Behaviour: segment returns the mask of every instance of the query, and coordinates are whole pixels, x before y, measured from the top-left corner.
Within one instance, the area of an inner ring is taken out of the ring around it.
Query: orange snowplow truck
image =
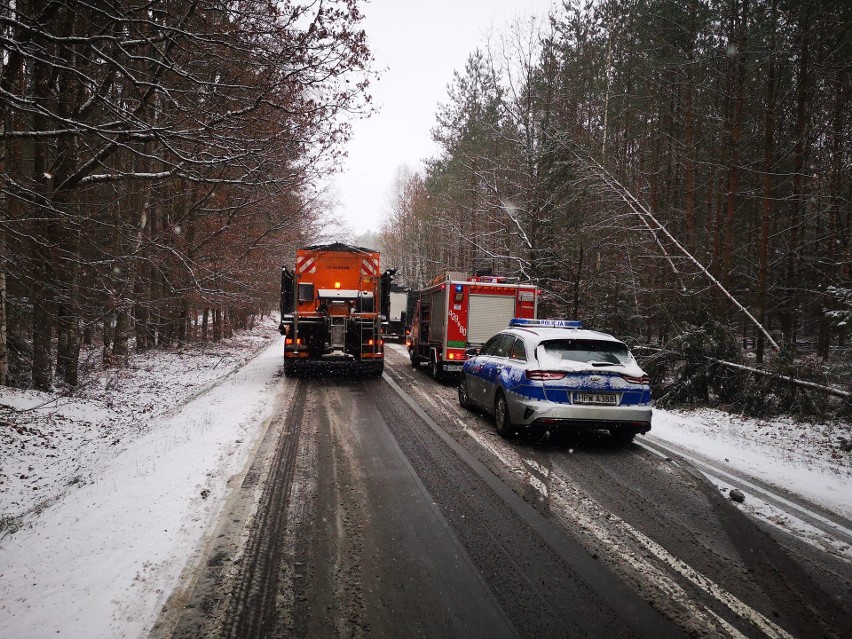
[[[309,371],[320,373],[327,369],[377,376],[383,372],[384,357],[382,334],[383,291],[389,292],[394,270],[380,272],[380,253],[370,249],[340,243],[306,246],[297,250],[295,269],[282,268],[280,332],[285,336],[285,374],[294,375]]]

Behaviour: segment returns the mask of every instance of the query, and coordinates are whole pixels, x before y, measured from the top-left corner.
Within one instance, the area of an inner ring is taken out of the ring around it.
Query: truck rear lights
[[[292,345],[295,343],[297,346],[302,344],[302,339],[298,337],[295,341],[293,338],[286,338],[285,341],[285,345]]]
[[[525,375],[527,379],[541,381],[546,381],[562,379],[567,376],[567,372],[563,371],[530,370],[526,370]]]
[[[649,384],[649,375],[644,375],[636,377],[637,376],[622,375],[622,378],[629,383],[640,384]]]

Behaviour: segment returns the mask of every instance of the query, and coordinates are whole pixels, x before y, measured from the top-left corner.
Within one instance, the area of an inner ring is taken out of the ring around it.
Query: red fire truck
[[[417,367],[428,361],[432,376],[438,380],[448,373],[459,373],[466,358],[465,349],[480,346],[492,336],[507,326],[512,317],[537,318],[538,287],[529,283],[521,284],[508,278],[490,275],[467,276],[457,272],[449,272],[437,277],[429,287],[415,293],[415,304],[411,319],[411,333],[407,344],[412,366]]]

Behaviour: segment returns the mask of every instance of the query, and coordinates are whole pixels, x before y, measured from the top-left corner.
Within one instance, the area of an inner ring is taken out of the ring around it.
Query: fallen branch
[[[784,381],[796,385],[811,389],[820,391],[830,395],[842,398],[848,398],[852,397],[852,392],[842,390],[836,387],[823,385],[772,372],[727,361],[703,355],[700,356],[705,359],[714,363],[730,368],[744,371]],[[637,351],[648,351],[656,353],[664,352],[664,349],[644,346],[635,346],[630,350]],[[684,354],[672,352],[671,354],[686,360],[691,358]]]
[[[844,398],[848,398],[852,397],[852,393],[831,386],[827,386],[767,371],[705,356],[706,359],[715,363],[731,368],[761,375],[780,380],[814,390],[817,390],[833,396]]]
[[[643,222],[656,239],[656,232],[662,232],[675,247],[696,266],[713,284],[717,288],[754,324],[767,340],[773,351],[777,352],[781,349],[765,328],[686,248],[680,244],[677,240],[635,196],[606,170],[603,166],[591,157],[582,157],[579,153],[574,152],[575,157],[591,169],[603,183],[614,191]],[[663,250],[673,269],[677,272],[667,252]],[[653,221],[654,227],[649,224]],[[657,244],[661,246],[658,239]]]

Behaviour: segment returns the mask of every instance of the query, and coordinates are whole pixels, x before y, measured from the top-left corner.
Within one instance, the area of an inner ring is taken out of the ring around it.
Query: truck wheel
[[[498,390],[495,400],[494,412],[495,416],[496,430],[501,437],[510,438],[516,434],[516,430],[512,428],[508,405],[503,392]]]
[[[441,382],[443,376],[443,372],[442,367],[440,363],[434,355],[430,363],[431,367],[431,375],[435,381]]]
[[[409,352],[411,365],[413,368],[419,368],[420,363],[419,359],[416,355],[414,350],[410,350]]]

